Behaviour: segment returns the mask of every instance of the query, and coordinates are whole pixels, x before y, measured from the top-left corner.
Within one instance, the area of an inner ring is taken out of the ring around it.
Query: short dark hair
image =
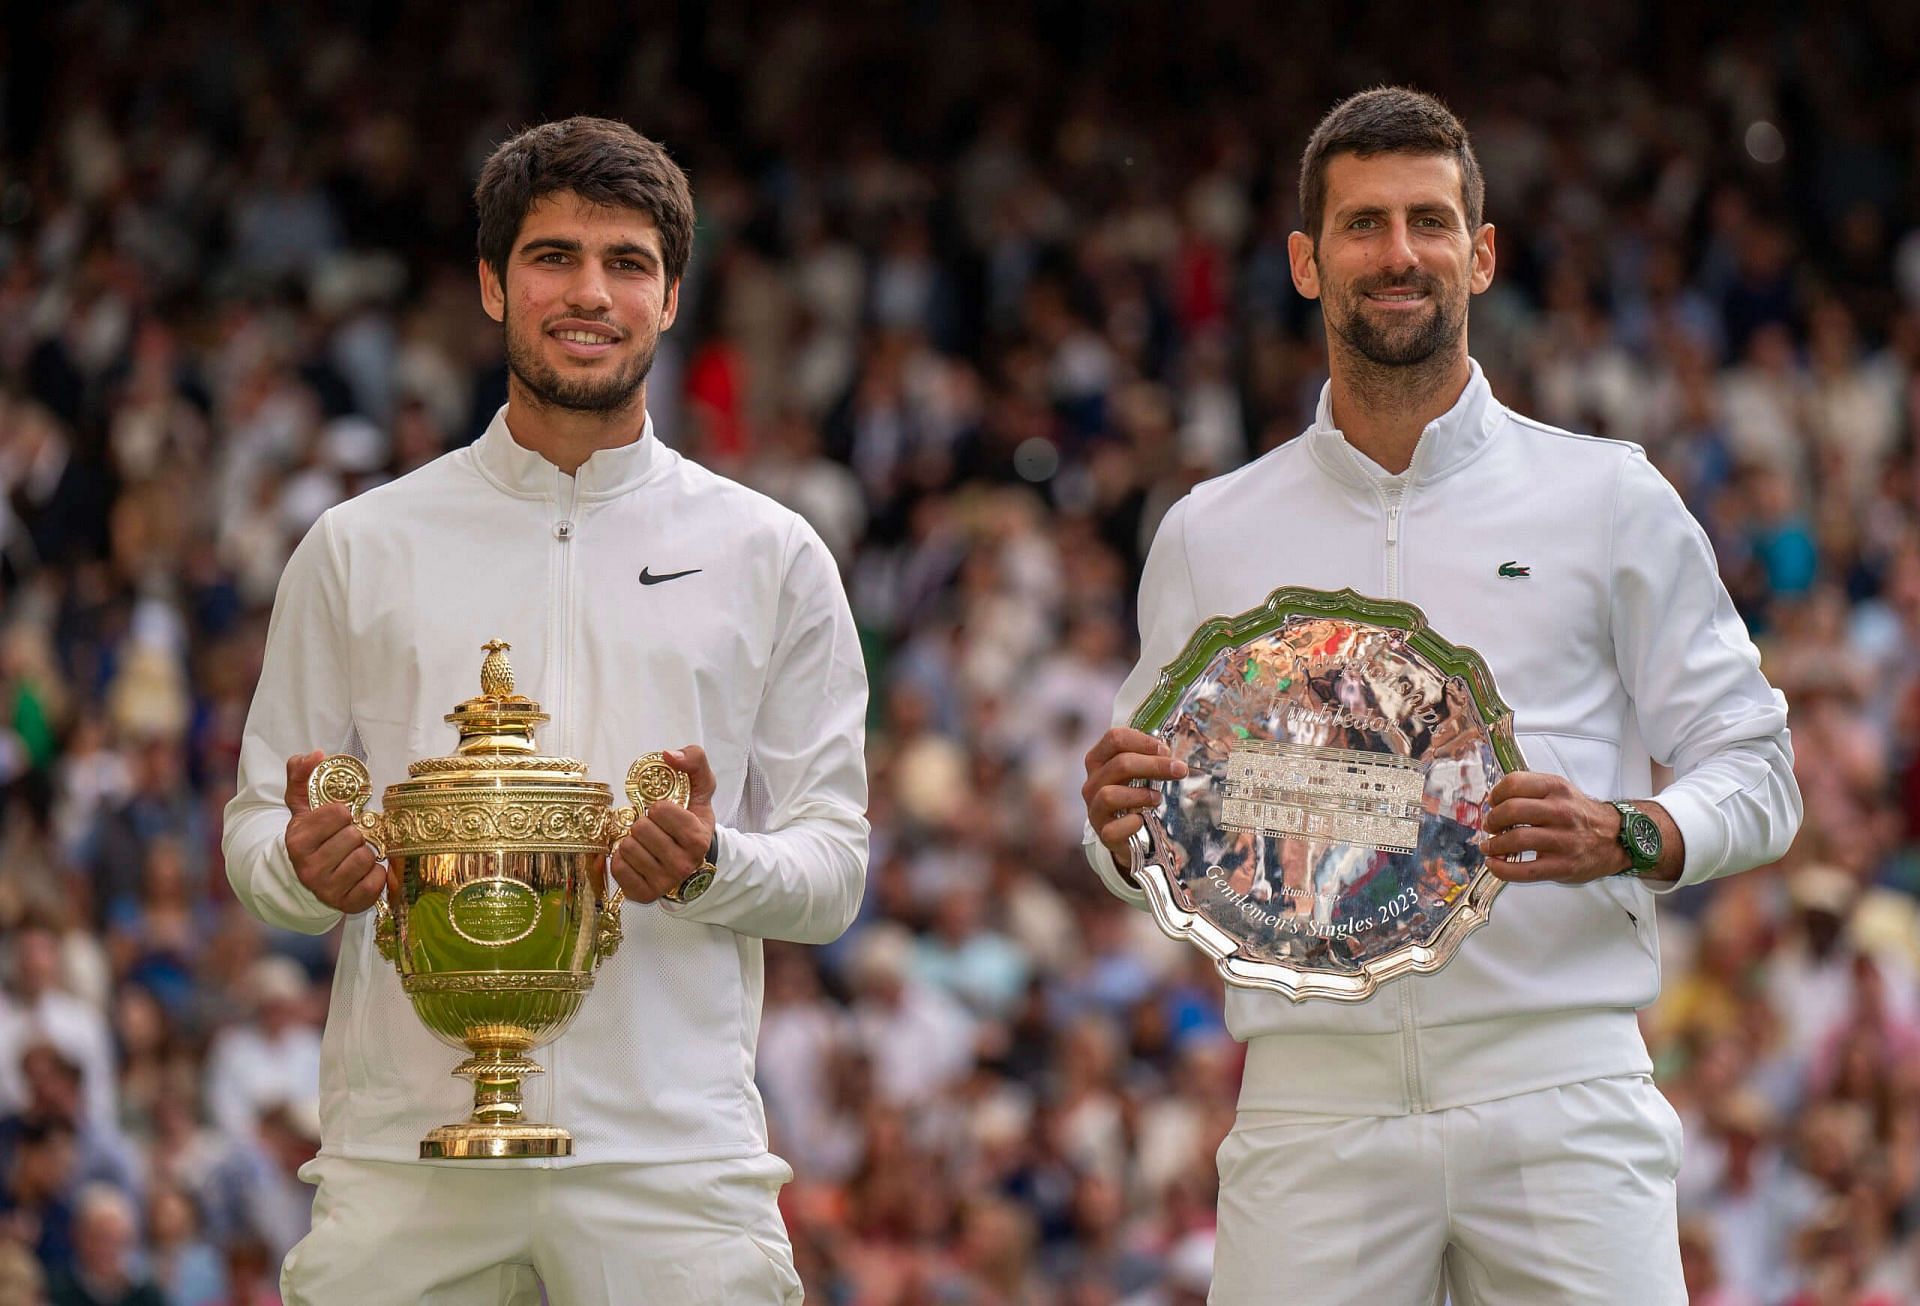
[[[499,145],[483,165],[473,194],[478,212],[477,248],[480,259],[492,267],[503,284],[513,245],[528,211],[546,196],[569,191],[597,206],[638,210],[649,215],[659,229],[665,273],[669,283],[680,281],[691,256],[695,212],[688,180],[663,147],[623,123],[601,118],[577,116],[525,129]]]
[[[1484,180],[1466,130],[1456,116],[1438,98],[1409,87],[1384,85],[1354,94],[1331,108],[1313,131],[1302,158],[1299,185],[1303,227],[1317,245],[1324,216],[1328,159],[1343,152],[1365,157],[1388,152],[1452,156],[1459,166],[1464,207],[1470,233],[1477,230],[1483,220]]]

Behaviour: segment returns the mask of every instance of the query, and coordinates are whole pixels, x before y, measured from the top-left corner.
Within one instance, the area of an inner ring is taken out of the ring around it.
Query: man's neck
[[[1427,425],[1450,410],[1459,399],[1472,374],[1466,350],[1408,367],[1383,366],[1359,354],[1335,337],[1330,354],[1332,420],[1347,442],[1388,472],[1397,475],[1409,468],[1418,442]]]
[[[644,435],[646,385],[638,387],[631,401],[619,409],[606,412],[582,412],[546,404],[526,390],[517,377],[510,377],[506,420],[513,442],[545,458],[571,477],[596,451],[630,445]]]

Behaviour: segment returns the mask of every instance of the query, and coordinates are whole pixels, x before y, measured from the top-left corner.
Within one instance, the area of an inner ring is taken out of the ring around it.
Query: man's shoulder
[[[1503,407],[1505,426],[1504,434],[1525,454],[1552,460],[1563,467],[1570,459],[1584,465],[1616,467],[1637,457],[1645,459],[1643,446],[1629,440],[1571,431]]]
[[[1277,487],[1299,478],[1314,475],[1317,469],[1307,449],[1306,437],[1302,435],[1281,444],[1237,468],[1197,483],[1183,501],[1192,505],[1192,510],[1204,513],[1226,509],[1256,498],[1264,499]]]
[[[455,483],[472,479],[470,447],[463,447],[448,452],[416,469],[367,489],[329,508],[322,516],[335,531],[350,530],[377,525],[390,529],[396,512],[405,512],[419,505],[445,503],[448,489]]]
[[[812,533],[801,514],[767,494],[733,479],[683,455],[677,455],[670,473],[673,491],[685,506],[701,514],[723,514],[729,530],[737,536],[743,532],[764,539],[784,539],[797,530]]]

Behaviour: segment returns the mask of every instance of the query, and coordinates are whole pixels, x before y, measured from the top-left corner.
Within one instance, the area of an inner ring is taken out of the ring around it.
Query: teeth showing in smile
[[[613,337],[590,332],[575,330],[565,330],[552,333],[559,339],[576,343],[592,345],[612,342]]]

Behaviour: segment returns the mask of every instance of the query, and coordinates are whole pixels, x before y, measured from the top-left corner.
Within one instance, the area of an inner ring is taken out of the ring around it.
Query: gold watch
[[[674,888],[663,895],[667,901],[682,905],[691,903],[707,891],[714,881],[717,871],[714,860],[717,850],[717,829],[701,864]]]

